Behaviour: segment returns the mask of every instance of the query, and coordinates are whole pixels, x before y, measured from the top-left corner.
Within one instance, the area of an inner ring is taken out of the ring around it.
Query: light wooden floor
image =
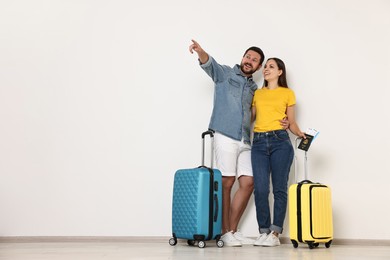
[[[75,241],[70,240],[61,242],[57,241],[8,241],[0,240],[0,260],[98,260],[102,259],[117,260],[143,259],[158,260],[162,259],[187,260],[208,259],[212,260],[221,259],[225,260],[270,259],[296,260],[306,259],[325,260],[329,259],[336,260],[350,260],[368,259],[372,260],[381,259],[390,259],[390,246],[338,245],[333,245],[328,249],[321,245],[317,248],[311,250],[305,245],[300,245],[297,249],[293,248],[291,244],[283,244],[279,247],[269,248],[250,246],[246,246],[239,248],[226,247],[222,248],[218,248],[214,241],[208,241],[206,248],[202,249],[188,246],[184,241],[180,241],[175,247],[168,244],[168,238],[161,239],[122,240],[114,241],[105,240]]]

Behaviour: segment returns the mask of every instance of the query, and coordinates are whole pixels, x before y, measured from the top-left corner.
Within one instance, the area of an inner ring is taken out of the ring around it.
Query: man
[[[263,51],[257,47],[251,47],[245,52],[240,65],[236,65],[232,68],[228,66],[218,64],[213,57],[206,53],[196,41],[192,40],[192,43],[189,48],[191,54],[195,51],[198,55],[199,61],[202,68],[213,80],[215,84],[214,101],[213,110],[209,126],[209,128],[215,131],[215,146],[216,167],[221,171],[223,176],[222,185],[223,189],[222,214],[222,238],[225,246],[240,246],[244,244],[253,244],[254,240],[246,237],[238,231],[238,226],[240,219],[244,212],[253,191],[253,176],[251,162],[251,149],[250,138],[251,116],[251,108],[253,96],[257,86],[253,79],[252,75],[261,68],[264,57]],[[231,199],[231,192],[237,176],[239,187]]]

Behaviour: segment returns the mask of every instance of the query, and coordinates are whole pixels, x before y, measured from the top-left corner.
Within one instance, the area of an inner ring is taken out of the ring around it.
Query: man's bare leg
[[[234,176],[230,177],[231,176],[227,177],[223,177],[222,180],[222,234],[224,234],[227,232],[231,231],[230,222],[230,217],[231,197],[231,192],[235,181],[235,177]]]
[[[239,185],[238,189],[234,195],[230,205],[230,209],[229,228],[234,232],[236,232],[238,227],[239,222],[247,206],[249,200],[253,192],[254,186],[253,181],[253,177],[251,176],[241,176],[239,179]]]

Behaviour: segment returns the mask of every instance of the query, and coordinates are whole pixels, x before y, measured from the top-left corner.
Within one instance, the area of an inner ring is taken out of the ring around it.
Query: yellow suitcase
[[[327,249],[329,248],[333,239],[333,222],[332,215],[331,190],[328,186],[318,183],[314,183],[308,180],[307,179],[307,152],[305,151],[305,180],[291,185],[288,192],[289,219],[290,229],[290,238],[294,247],[297,248],[299,242],[308,244],[309,248],[312,249],[319,246],[320,243],[324,243]],[[297,159],[295,156],[295,167],[297,170]]]

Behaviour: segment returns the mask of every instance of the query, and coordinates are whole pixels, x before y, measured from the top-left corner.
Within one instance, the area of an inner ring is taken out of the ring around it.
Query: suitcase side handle
[[[218,218],[219,204],[218,198],[217,194],[214,194],[214,201],[215,205],[214,210],[214,222],[217,222]]]
[[[301,181],[297,184],[302,184],[307,183],[312,184],[313,182],[309,180],[305,180]]]
[[[313,182],[309,180],[303,180],[298,183],[299,184],[322,184],[318,182]]]

